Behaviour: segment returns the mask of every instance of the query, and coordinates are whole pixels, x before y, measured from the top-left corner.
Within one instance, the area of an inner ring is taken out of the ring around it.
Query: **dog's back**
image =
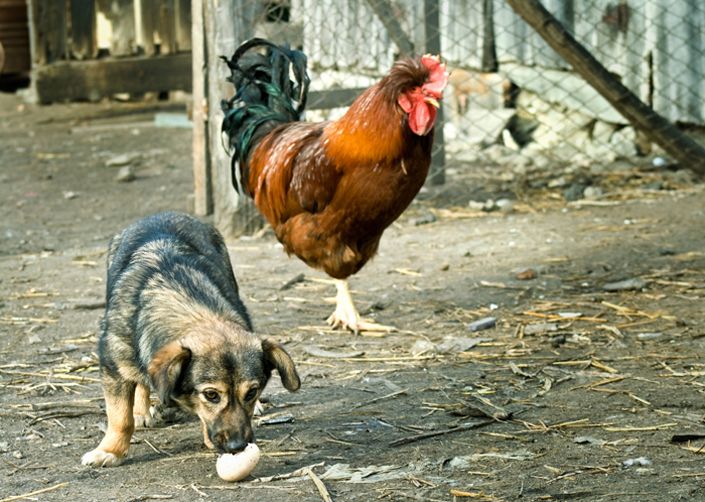
[[[107,290],[107,300],[109,304],[116,289],[116,284],[130,275],[138,275],[161,274],[165,277],[177,282],[184,281],[191,282],[188,276],[178,276],[173,274],[175,269],[187,269],[205,277],[243,318],[247,329],[251,331],[251,322],[248,314],[238,295],[238,289],[226,247],[220,234],[213,228],[188,215],[174,212],[163,212],[145,218],[136,222],[114,237],[110,243],[108,257]],[[140,281],[135,283],[133,289],[145,285]]]
[[[147,217],[131,225],[112,239],[109,247],[106,300],[106,311],[103,321],[99,352],[106,368],[131,366],[144,372],[154,350],[179,336],[185,318],[199,315],[198,311],[214,313],[242,327],[244,331],[251,332],[252,327],[249,315],[238,294],[238,288],[223,239],[215,229],[188,215],[172,212],[166,212]],[[119,345],[123,350],[114,350]]]

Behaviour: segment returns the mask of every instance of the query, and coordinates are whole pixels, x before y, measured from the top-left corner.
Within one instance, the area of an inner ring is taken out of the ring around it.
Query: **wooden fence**
[[[175,90],[191,90],[191,0],[30,0],[30,40],[32,48],[32,86],[39,103],[81,99],[95,100],[118,93],[139,93]]]

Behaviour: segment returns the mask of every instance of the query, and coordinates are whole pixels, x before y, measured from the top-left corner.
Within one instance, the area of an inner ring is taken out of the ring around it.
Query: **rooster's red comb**
[[[421,63],[429,70],[429,78],[427,82],[424,86],[424,89],[440,96],[443,90],[446,86],[448,82],[448,75],[445,63],[442,63],[439,56],[427,54],[421,57]]]

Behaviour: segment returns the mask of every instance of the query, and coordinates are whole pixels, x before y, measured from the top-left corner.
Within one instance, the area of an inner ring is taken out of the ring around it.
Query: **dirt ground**
[[[137,431],[128,462],[117,468],[92,469],[81,466],[80,455],[97,445],[105,419],[95,350],[104,291],[104,254],[109,237],[134,219],[161,210],[188,210],[191,186],[189,129],[153,127],[154,114],[175,105],[81,104],[34,108],[9,95],[0,95],[0,413],[0,500],[120,500],[325,500],[325,489],[334,500],[481,500],[681,501],[704,500],[705,391],[705,206],[704,187],[687,172],[624,162],[610,166],[552,166],[519,172],[510,165],[450,166],[447,186],[425,192],[384,236],[378,257],[351,280],[356,300],[366,315],[400,330],[380,337],[328,331],[323,322],[333,307],[334,290],[323,275],[286,256],[270,233],[229,242],[238,280],[258,333],[283,341],[297,363],[304,385],[292,395],[273,377],[256,436],[264,455],[250,480],[228,485],[215,475],[215,454],[203,447],[197,423],[167,413],[162,427]],[[564,192],[577,182],[601,186],[601,198],[567,203]],[[515,200],[509,210],[487,212],[467,206],[469,201],[506,197]],[[134,166],[135,181],[119,182],[116,174],[122,155]],[[496,318],[495,327],[473,332],[468,325],[487,316]]]

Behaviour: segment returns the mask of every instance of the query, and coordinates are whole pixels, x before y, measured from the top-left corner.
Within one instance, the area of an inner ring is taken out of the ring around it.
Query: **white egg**
[[[250,474],[257,464],[260,458],[260,451],[258,447],[255,443],[249,443],[244,450],[236,454],[223,454],[218,457],[216,465],[216,470],[220,478],[226,481],[240,481]]]

